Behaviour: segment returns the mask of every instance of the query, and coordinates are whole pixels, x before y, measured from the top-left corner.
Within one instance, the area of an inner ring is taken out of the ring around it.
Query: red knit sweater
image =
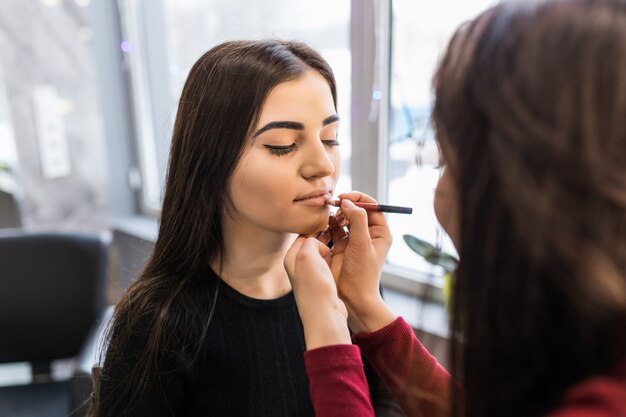
[[[385,327],[370,334],[357,334],[353,336],[354,345],[336,345],[324,347],[305,352],[304,357],[310,384],[311,397],[317,417],[373,417],[374,414],[360,356],[360,349],[373,365],[408,416],[425,416],[440,417],[447,416],[449,400],[448,395],[451,377],[418,341],[411,328],[401,317]],[[561,406],[546,417],[626,417],[626,362],[622,362],[614,374],[587,380],[575,386],[568,391]]]

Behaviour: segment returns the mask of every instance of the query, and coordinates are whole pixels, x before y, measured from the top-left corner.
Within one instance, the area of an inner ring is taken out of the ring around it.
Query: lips
[[[317,207],[326,205],[328,201],[330,201],[332,197],[330,192],[323,192],[321,193],[318,192],[301,197],[294,199],[294,203],[302,205],[311,206],[315,206]]]

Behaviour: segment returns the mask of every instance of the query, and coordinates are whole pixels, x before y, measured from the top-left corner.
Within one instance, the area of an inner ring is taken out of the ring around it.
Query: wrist
[[[368,300],[363,300],[360,302],[346,303],[346,307],[348,311],[348,323],[351,330],[355,333],[371,333],[380,329],[391,323],[398,317],[385,303],[381,296],[378,296]]]
[[[351,344],[351,338],[347,320],[347,312],[345,307],[341,301],[337,300],[338,301],[327,306],[316,305],[314,310],[310,309],[310,314],[301,314],[307,351],[324,346],[340,344]]]

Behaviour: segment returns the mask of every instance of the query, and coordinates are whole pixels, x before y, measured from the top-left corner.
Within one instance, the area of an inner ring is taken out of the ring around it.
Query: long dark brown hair
[[[458,189],[460,220],[460,260],[454,292],[451,347],[452,373],[464,386],[464,394],[456,398],[453,414],[473,417],[540,416],[557,406],[567,388],[591,376],[609,372],[626,354],[626,2],[618,0],[559,0],[500,3],[459,29],[451,41],[434,78],[435,98],[433,120],[443,152]]]
[[[116,390],[97,402],[92,414],[100,416],[101,408],[106,408],[106,415],[123,415],[122,411],[130,409],[143,391],[158,386],[159,364],[165,355],[177,354],[176,363],[191,367],[203,342],[217,295],[218,284],[211,281],[208,271],[210,261],[220,256],[223,249],[222,218],[227,182],[245,149],[270,90],[278,84],[296,79],[312,68],[328,81],[336,108],[336,84],[331,68],[317,52],[301,42],[273,40],[256,41],[231,41],[216,46],[201,56],[191,69],[181,95],[173,133],[158,237],[146,267],[116,306],[101,378]],[[133,363],[121,373],[109,371],[110,364]],[[135,351],[129,353],[129,342],[135,345],[138,338],[144,340]],[[100,407],[102,401],[107,401],[106,407]]]

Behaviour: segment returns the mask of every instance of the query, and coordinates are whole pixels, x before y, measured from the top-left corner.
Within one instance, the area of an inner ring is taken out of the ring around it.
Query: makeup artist
[[[450,334],[451,375],[419,343],[409,325],[387,307],[377,292],[384,259],[392,239],[383,214],[368,212],[344,200],[339,224],[349,224],[349,236],[336,223],[318,239],[298,238],[285,259],[304,327],[308,351],[304,354],[317,417],[373,415],[358,352],[364,352],[409,416],[518,417],[626,417],[626,2],[622,0],[544,0],[500,3],[459,28],[451,40],[435,74],[433,120],[446,168],[436,189],[435,208],[439,220],[461,254],[454,286]],[[354,193],[352,200],[374,202],[369,197]],[[325,245],[331,237],[335,245],[330,249]]]

